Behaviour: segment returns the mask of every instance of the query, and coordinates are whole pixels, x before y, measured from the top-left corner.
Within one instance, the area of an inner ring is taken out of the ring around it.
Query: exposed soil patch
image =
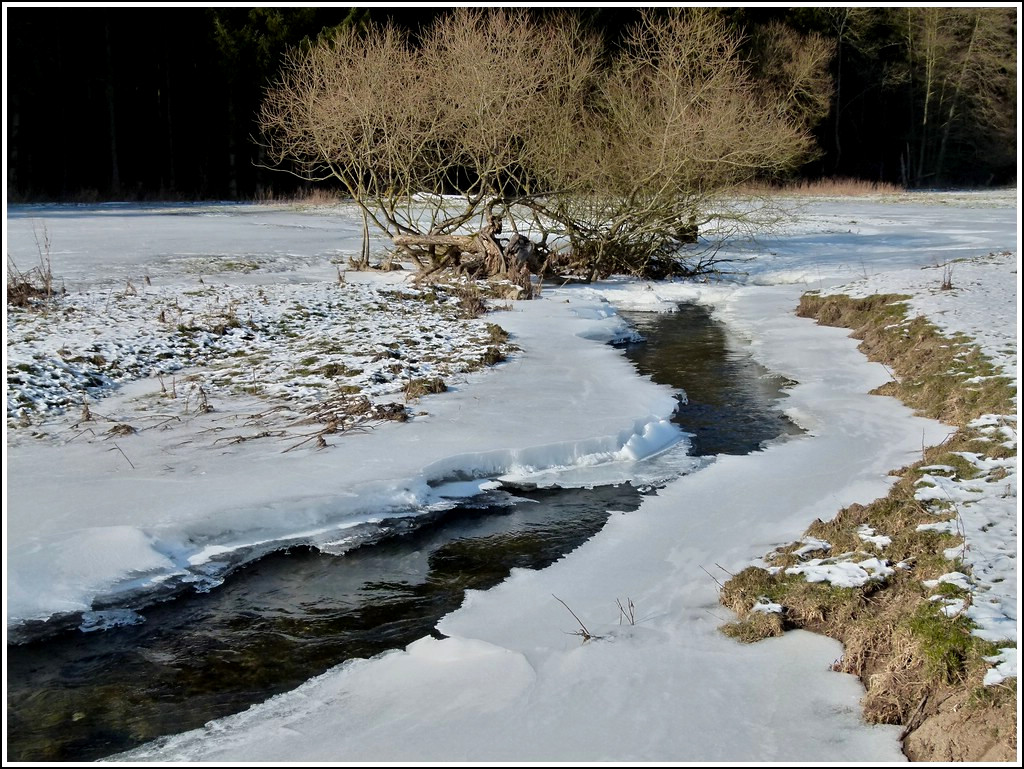
[[[926,709],[926,714],[919,726],[904,740],[904,752],[913,761],[943,762],[948,761],[1015,762],[1017,749],[1015,696],[1007,689],[997,703],[980,704],[971,700],[973,696],[962,691],[952,693]]]

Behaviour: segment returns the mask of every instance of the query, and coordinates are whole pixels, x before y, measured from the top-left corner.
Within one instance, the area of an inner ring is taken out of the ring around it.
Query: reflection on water
[[[645,342],[626,346],[626,354],[642,374],[650,375],[653,381],[684,390],[686,401],[677,411],[674,421],[692,435],[692,453],[700,455],[745,454],[758,449],[763,442],[785,435],[796,435],[802,431],[779,411],[779,398],[784,396],[785,379],[774,375],[754,361],[743,343],[730,335],[724,325],[712,320],[709,311],[702,306],[683,304],[676,313],[620,312],[643,335]]]
[[[161,735],[193,728],[289,689],[345,659],[371,656],[430,634],[438,618],[460,606],[465,589],[485,589],[502,581],[513,567],[543,568],[584,542],[604,525],[610,510],[634,511],[642,498],[631,486],[593,489],[517,491],[512,504],[483,508],[458,508],[422,528],[339,557],[304,548],[273,554],[238,572],[219,589],[150,608],[143,624],[87,635],[75,631],[50,640],[8,648],[8,755],[11,760],[42,761],[90,760],[125,750]]]

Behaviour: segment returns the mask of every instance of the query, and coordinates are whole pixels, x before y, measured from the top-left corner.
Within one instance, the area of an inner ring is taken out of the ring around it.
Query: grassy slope
[[[828,552],[807,553],[805,543],[797,543],[765,556],[770,568],[750,567],[726,583],[720,600],[744,618],[722,629],[728,634],[748,642],[796,627],[823,633],[842,641],[846,650],[835,669],[861,676],[867,691],[863,704],[868,721],[904,725],[904,751],[914,760],[1014,760],[1016,748],[1016,679],[984,688],[985,657],[994,654],[997,648],[971,634],[972,623],[961,614],[948,618],[932,598],[935,594],[970,599],[966,592],[946,582],[930,589],[922,583],[950,572],[970,570],[959,560],[946,557],[964,541],[951,534],[917,529],[919,524],[957,518],[957,508],[914,499],[924,467],[947,466],[952,476],[998,483],[1000,468],[983,475],[957,452],[974,452],[985,457],[1015,456],[1016,451],[986,439],[968,423],[984,414],[1015,415],[1015,383],[999,375],[967,337],[945,337],[923,318],[907,318],[899,295],[862,298],[805,294],[797,313],[826,325],[851,328],[866,355],[892,369],[894,379],[876,392],[897,397],[920,413],[958,428],[942,445],[923,449],[921,461],[893,473],[899,477],[888,496],[866,505],[850,505],[828,521],[816,520],[805,533],[832,545]],[[861,588],[838,588],[826,583],[808,583],[801,574],[786,574],[786,568],[809,556],[840,556],[855,561],[874,556],[905,565],[884,581],[869,581]],[[893,539],[882,551],[857,535],[864,524]],[[750,610],[766,598],[785,607],[782,615]]]

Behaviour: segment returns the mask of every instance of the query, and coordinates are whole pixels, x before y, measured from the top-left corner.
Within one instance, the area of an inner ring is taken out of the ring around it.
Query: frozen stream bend
[[[161,741],[127,755],[130,759],[193,760],[418,760],[670,760],[814,760],[827,742],[830,756],[858,760],[899,760],[898,727],[865,727],[859,711],[860,683],[827,670],[841,649],[828,639],[798,632],[747,648],[724,637],[716,629],[727,616],[717,604],[717,585],[701,568],[737,570],[777,542],[780,530],[798,530],[818,512],[885,493],[887,470],[919,450],[922,437],[941,440],[942,426],[915,418],[898,403],[865,394],[887,377],[882,367],[868,366],[842,330],[822,328],[790,314],[800,291],[792,287],[735,290],[719,297],[720,312],[738,325],[757,318],[758,352],[799,384],[788,391],[787,410],[811,429],[812,437],[793,439],[745,457],[721,457],[705,470],[680,478],[628,515],[613,515],[603,530],[569,557],[541,571],[516,570],[506,582],[484,593],[469,592],[464,606],[438,623],[445,639],[424,638],[403,651],[348,664],[282,696],[205,729]],[[551,596],[563,598],[600,639],[581,645],[572,618]],[[639,620],[635,626],[619,625],[615,599],[633,600]]]
[[[67,632],[56,638],[7,648],[8,755],[17,760],[86,760],[109,755],[235,713],[274,694],[287,691],[347,659],[371,657],[432,634],[437,620],[460,605],[466,589],[485,590],[504,580],[512,568],[543,569],[586,541],[604,525],[612,511],[635,511],[643,496],[629,484],[591,488],[495,491],[452,510],[407,517],[378,526],[382,540],[332,557],[304,547],[273,554],[233,574],[214,591],[144,608],[145,621],[104,633]],[[745,454],[796,428],[778,412],[783,383],[751,361],[747,347],[733,338],[700,307],[686,304],[673,313],[625,313],[641,329],[646,342],[626,345],[625,355],[644,373],[687,394],[673,420],[691,434],[695,454]],[[668,475],[691,470],[694,461],[679,448],[649,460]]]
[[[865,393],[888,375],[863,360],[841,330],[820,328],[790,315],[800,291],[899,268],[918,270],[942,258],[973,257],[1016,246],[1014,201],[995,196],[962,196],[962,200],[916,197],[911,201],[823,203],[770,246],[774,254],[752,266],[752,283],[747,288],[684,286],[674,302],[689,297],[714,305],[719,315],[752,338],[756,355],[771,369],[801,383],[790,391],[789,412],[813,434],[745,458],[723,458],[704,471],[681,479],[630,516],[614,516],[603,532],[571,557],[540,573],[516,572],[504,585],[485,594],[471,593],[466,606],[440,623],[447,640],[426,639],[401,652],[341,668],[235,718],[143,749],[136,757],[171,759],[479,759],[819,760],[899,760],[898,729],[864,727],[859,716],[859,684],[826,670],[840,649],[825,639],[796,634],[743,648],[717,634],[717,587],[698,567],[737,569],[805,527],[812,518],[885,493],[888,469],[899,466],[937,432],[934,424],[911,418],[905,409]],[[548,595],[563,597],[603,641],[579,645],[571,619]],[[618,628],[614,597],[633,599],[640,619],[635,627]],[[543,420],[525,417],[516,424],[543,428]],[[620,285],[604,293],[624,298]],[[795,281],[791,286],[752,285]]]

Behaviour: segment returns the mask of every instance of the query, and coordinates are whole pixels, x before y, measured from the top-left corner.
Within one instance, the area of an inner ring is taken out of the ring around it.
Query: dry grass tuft
[[[12,257],[8,253],[7,262],[6,301],[8,306],[29,309],[45,308],[51,304],[55,297],[66,293],[63,287],[57,292],[52,270],[51,243],[45,224],[40,231],[34,227],[34,235],[38,253],[38,264],[26,271],[20,270]]]
[[[495,346],[489,346],[481,356],[481,363],[486,366],[491,366],[505,361],[507,358],[503,351],[499,348]]]
[[[865,682],[866,693],[862,702],[865,718],[869,723],[910,725],[922,702],[928,694],[932,687],[925,674],[923,661],[918,651],[918,646],[907,632],[901,632],[896,635],[886,637],[882,634],[866,636],[857,646],[871,655],[863,658],[864,663],[875,661],[883,663],[877,671],[866,675]],[[867,669],[867,665],[845,664],[835,668],[839,671],[862,675],[858,670]],[[844,660],[848,657],[857,662],[862,661],[847,648]]]
[[[6,295],[7,304],[12,307],[28,308],[37,306],[52,299],[52,275],[48,270],[44,272],[37,267],[24,272],[20,271],[12,259],[8,256]]]
[[[480,317],[488,311],[483,294],[476,282],[465,284],[456,284],[448,287],[452,294],[458,297],[460,317],[471,319]]]
[[[500,326],[489,322],[486,326],[488,334],[488,341],[493,345],[500,345],[506,343],[509,339],[509,333]]]
[[[407,401],[419,399],[425,395],[441,393],[447,391],[447,386],[443,379],[439,377],[429,378],[431,379],[423,378],[410,380],[406,386],[405,391],[405,397]]]
[[[752,185],[742,189],[745,194],[838,197],[848,197],[878,195],[894,195],[905,193],[905,189],[892,183],[843,177],[799,180],[777,185]]]
[[[763,599],[769,599],[777,590],[777,580],[771,573],[764,569],[752,566],[747,568],[735,575],[726,582],[720,595],[720,602],[740,616],[746,615],[756,603]]]
[[[773,612],[751,611],[742,620],[724,625],[721,629],[724,634],[744,643],[753,643],[771,637],[781,636],[785,631],[785,624],[781,614]]]
[[[253,198],[254,202],[270,204],[288,204],[310,206],[334,206],[346,201],[346,198],[341,191],[319,187],[311,186],[307,188],[285,193],[279,193],[269,187],[259,189]]]

